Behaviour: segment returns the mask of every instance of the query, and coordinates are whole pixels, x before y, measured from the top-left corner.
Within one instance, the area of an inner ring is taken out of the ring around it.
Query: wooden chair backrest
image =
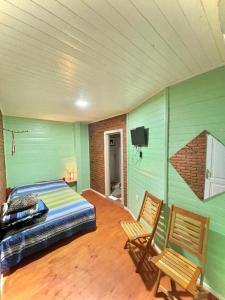
[[[139,221],[142,217],[144,221],[154,229],[155,228],[156,228],[160,215],[163,203],[164,202],[146,191],[145,194],[143,202],[138,219]]]
[[[172,205],[170,215],[166,245],[167,246],[169,241],[192,254],[200,259],[203,264],[205,260],[207,243],[209,222],[209,218],[194,213]]]

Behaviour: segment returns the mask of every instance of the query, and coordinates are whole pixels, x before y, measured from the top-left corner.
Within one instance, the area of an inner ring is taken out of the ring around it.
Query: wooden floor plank
[[[20,267],[12,271],[5,279],[3,290],[3,300],[97,300],[131,300],[156,299],[152,296],[157,273],[152,272],[147,274],[139,274],[135,272],[136,267],[133,260],[127,251],[123,249],[126,237],[118,221],[132,219],[127,211],[91,191],[87,191],[84,196],[96,206],[97,216],[97,230],[68,240],[55,246],[32,257],[24,260]],[[186,295],[183,299],[193,299]],[[168,285],[166,277],[164,284]]]

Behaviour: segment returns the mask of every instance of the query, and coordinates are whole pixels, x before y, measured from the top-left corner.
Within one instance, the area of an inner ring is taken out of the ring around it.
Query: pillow
[[[37,202],[37,196],[35,195],[25,195],[27,196],[22,196],[16,197],[10,200],[7,213],[9,214],[25,210],[30,208],[34,208]]]
[[[0,216],[2,217],[7,213],[8,207],[8,203],[3,203],[1,206]]]
[[[1,229],[8,229],[16,225],[20,224],[24,222],[25,223],[30,221],[37,217],[38,217],[48,212],[48,209],[44,202],[42,200],[38,200],[35,206],[29,209],[14,213],[8,214],[7,214],[2,218],[1,225]]]

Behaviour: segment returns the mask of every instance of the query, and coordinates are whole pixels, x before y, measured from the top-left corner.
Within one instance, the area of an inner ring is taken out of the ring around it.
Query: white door
[[[206,167],[205,190],[204,199],[214,196],[225,191],[225,146],[212,136],[209,133],[207,136],[207,144]]]

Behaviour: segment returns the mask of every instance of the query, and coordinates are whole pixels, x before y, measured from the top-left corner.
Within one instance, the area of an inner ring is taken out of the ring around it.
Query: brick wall
[[[5,195],[6,186],[5,169],[4,149],[3,131],[3,127],[2,114],[0,110],[0,203],[4,202],[5,201],[6,193]]]
[[[207,132],[204,131],[170,158],[170,162],[179,173],[194,192],[200,199],[204,199],[205,174],[206,162],[207,137]]]
[[[89,134],[90,156],[90,172],[91,188],[105,195],[105,184],[104,161],[104,131],[108,131],[118,129],[123,129],[123,155],[124,189],[124,199],[125,205],[127,198],[127,163],[126,140],[126,115],[121,115],[116,117],[101,121],[89,124]]]

